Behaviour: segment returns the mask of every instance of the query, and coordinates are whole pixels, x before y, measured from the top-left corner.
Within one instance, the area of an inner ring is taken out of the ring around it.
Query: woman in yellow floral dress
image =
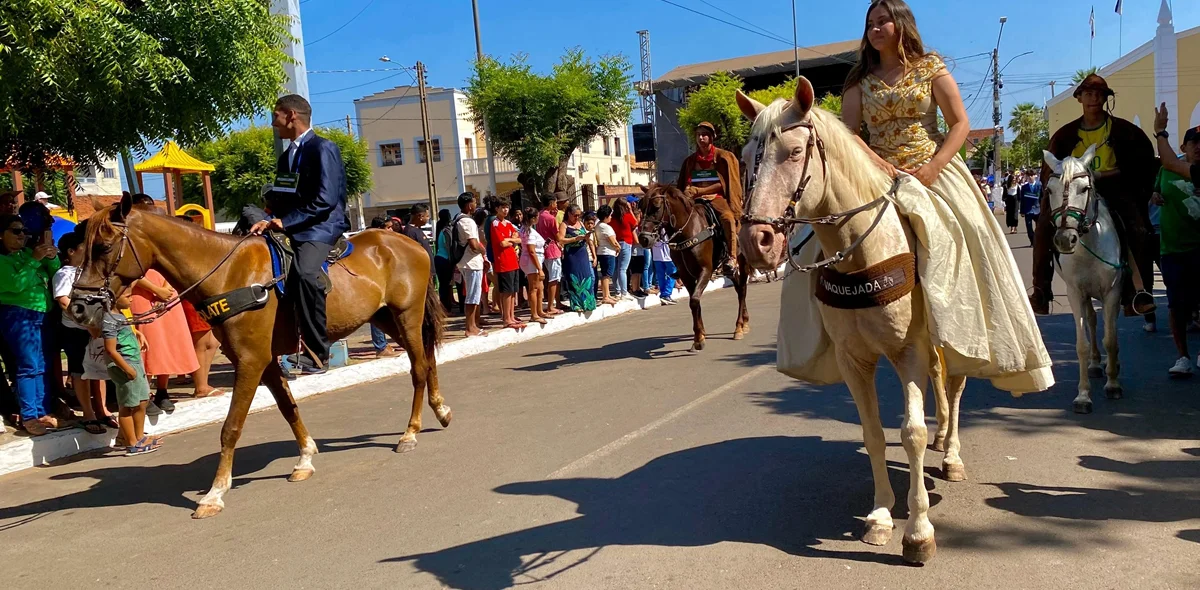
[[[1054,382],[1048,370],[1050,363],[1020,279],[1020,274],[1002,229],[959,153],[969,131],[969,123],[957,85],[940,57],[925,50],[911,10],[903,0],[874,0],[869,7],[858,63],[849,74],[843,96],[843,120],[851,130],[867,132],[868,141],[858,140],[875,163],[892,177],[901,172],[911,175],[927,188],[932,207],[897,198],[898,212],[907,218],[919,215],[926,224],[936,220],[924,219],[924,215],[937,215],[939,227],[954,228],[941,244],[926,244],[930,257],[968,257],[981,309],[985,310],[988,332],[1010,335],[1021,352],[1011,356],[1025,359],[1024,366],[1018,363],[1003,369],[1015,373],[1034,369],[1034,384],[1023,381],[1019,387],[1026,391],[1041,391]],[[971,292],[968,284],[929,285],[924,286],[948,295]],[[937,117],[939,107],[949,129],[945,134],[938,129]]]

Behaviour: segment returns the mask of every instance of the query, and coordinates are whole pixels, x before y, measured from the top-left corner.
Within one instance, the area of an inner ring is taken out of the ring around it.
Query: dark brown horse
[[[69,312],[80,321],[94,326],[112,304],[112,296],[153,268],[181,292],[196,284],[183,298],[193,303],[253,284],[266,284],[273,278],[266,240],[254,237],[242,239],[209,231],[190,223],[154,213],[149,207],[132,207],[128,193],[120,204],[100,210],[87,223],[87,257],[75,286]],[[429,404],[444,427],[450,423],[452,414],[439,393],[434,351],[443,334],[444,312],[431,285],[429,257],[419,244],[406,237],[387,231],[369,230],[353,237],[354,252],[328,269],[334,287],[328,298],[328,332],[331,340],[343,338],[370,321],[404,346],[410,359],[414,395],[410,422],[395,451],[412,451],[421,427],[422,397],[428,387]],[[313,475],[312,458],[318,448],[301,420],[297,406],[275,357],[298,351],[298,337],[291,305],[270,294],[264,307],[237,315],[214,327],[214,332],[235,368],[235,382],[230,409],[221,432],[221,456],[213,485],[193,515],[194,519],[216,515],[224,508],[223,496],[230,488],[234,451],[259,382],[269,387],[300,448],[300,458],[288,481],[304,481]]]
[[[711,233],[720,231],[720,223],[710,226],[702,205],[695,203],[673,185],[653,184],[643,189],[644,195],[639,204],[642,215],[638,236],[640,245],[649,251],[664,231],[671,246],[671,257],[677,269],[677,275],[690,293],[689,304],[692,313],[694,337],[692,351],[703,350],[706,338],[701,309],[701,298],[716,268],[714,257],[718,235]],[[738,299],[738,315],[732,339],[741,340],[749,331],[749,316],[745,301],[749,269],[743,256],[739,252],[737,273],[732,278]],[[705,231],[712,237],[704,238]]]

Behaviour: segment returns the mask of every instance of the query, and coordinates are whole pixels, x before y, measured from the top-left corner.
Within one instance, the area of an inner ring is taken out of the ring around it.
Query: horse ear
[[[649,193],[650,187],[644,185],[638,184],[634,186],[637,186],[642,193],[643,195],[647,195]]]
[[[1058,159],[1052,153],[1047,150],[1043,150],[1044,161],[1054,174],[1062,175],[1062,162]]]
[[[123,191],[121,200],[113,212],[114,221],[120,222],[125,220],[133,207],[132,195],[127,191]]]
[[[810,111],[815,101],[815,92],[809,80],[805,76],[800,76],[797,80],[797,84],[795,94],[792,103],[792,108],[796,110],[798,115],[802,117]]]
[[[745,94],[740,90],[735,91],[736,102],[743,115],[749,120],[754,121],[758,115],[766,106]]]
[[[1096,144],[1091,144],[1087,149],[1081,157],[1079,158],[1086,168],[1090,167],[1090,164],[1094,158],[1098,147]]]

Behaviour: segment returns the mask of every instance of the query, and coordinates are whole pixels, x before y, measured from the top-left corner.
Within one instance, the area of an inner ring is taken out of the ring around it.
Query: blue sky
[[[659,76],[678,65],[785,49],[791,46],[690,12],[661,0],[607,0],[603,2],[532,0],[479,0],[484,52],[502,58],[525,52],[536,69],[547,70],[568,47],[580,46],[593,55],[620,53],[628,57],[637,76],[638,29],[650,30],[654,75]],[[1096,8],[1096,34],[1093,63],[1099,67],[1118,58],[1119,17],[1113,12],[1115,0],[909,0],[927,46],[953,58],[990,52],[996,42],[999,16],[1008,16],[1001,45],[1001,65],[1022,52],[1034,52],[1013,61],[1004,72],[1007,80],[1002,99],[1005,113],[1020,101],[1041,103],[1049,97],[1048,80],[1067,81],[1075,70],[1089,66],[1089,10]],[[301,5],[308,71],[386,67],[425,62],[431,86],[463,87],[475,54],[471,0],[303,0]],[[315,122],[343,121],[346,115],[353,116],[353,99],[414,80],[404,71],[380,72],[313,74],[308,75]],[[868,0],[796,0],[799,45],[806,46],[860,38]],[[789,0],[760,0],[746,3],[723,0],[669,0],[674,3],[747,28],[759,27],[790,40],[791,4]],[[984,56],[961,59],[954,68],[974,128],[991,126],[990,84],[983,82],[989,60]],[[1126,52],[1153,38],[1160,0],[1124,0],[1123,47]],[[1173,0],[1176,31],[1200,25],[1200,1]],[[382,54],[393,59],[391,65],[377,61]],[[159,183],[150,181],[151,194]]]
[[[661,75],[677,65],[784,49],[790,46],[689,12],[660,0],[611,0],[604,2],[553,2],[545,0],[479,0],[484,52],[502,58],[526,52],[535,68],[548,69],[567,47],[580,46],[592,54],[624,53],[637,69],[637,29],[650,30],[654,74]],[[948,56],[967,56],[990,51],[996,42],[999,16],[1008,16],[1001,47],[1001,64],[1027,50],[1035,53],[1017,59],[1006,69],[1005,110],[1020,101],[1040,103],[1050,95],[1046,83],[1051,79],[1067,80],[1074,70],[1089,66],[1089,9],[1096,7],[1095,66],[1117,59],[1120,18],[1113,11],[1115,0],[1011,0],[1002,2],[950,0],[910,0],[927,45]],[[470,0],[407,1],[387,0],[305,0],[301,7],[309,70],[389,67],[377,60],[386,53],[397,65],[425,61],[431,85],[463,87],[475,51]],[[317,122],[353,116],[352,99],[413,80],[403,72],[311,74],[308,79]],[[800,46],[815,45],[860,37],[867,0],[797,0]],[[670,0],[675,3],[748,28],[738,17],[790,40],[791,3],[787,0],[760,0],[752,4],[719,0]],[[1127,52],[1153,37],[1160,0],[1124,0],[1123,45]],[[986,56],[961,60],[954,72],[965,97],[976,93],[989,65]],[[1200,2],[1174,0],[1177,31],[1200,25]],[[990,86],[985,85],[983,95],[969,110],[974,128],[990,125]],[[313,42],[342,25],[362,9],[362,13],[338,34]]]

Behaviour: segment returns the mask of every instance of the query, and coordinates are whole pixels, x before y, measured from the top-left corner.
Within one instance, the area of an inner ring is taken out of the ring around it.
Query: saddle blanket
[[[918,274],[932,345],[944,349],[948,375],[990,379],[996,388],[1018,395],[1045,390],[1053,385],[1052,364],[1026,296],[1017,266],[1002,230],[962,160],[956,156],[929,189],[905,174],[893,200],[897,211],[914,236]],[[815,295],[818,277],[789,268],[781,293],[781,309],[790,310],[779,316],[777,370],[798,379],[819,385],[844,382],[836,361],[835,345],[826,330]],[[819,241],[811,239],[801,247],[795,263],[808,265],[823,258]],[[788,249],[802,242],[812,229],[806,226],[793,233]]]
[[[271,256],[272,272],[272,277],[283,277],[283,280],[276,281],[275,288],[280,296],[285,295],[285,287],[286,277],[291,268],[291,260],[294,256],[289,239],[286,235],[276,232],[271,232],[264,236]],[[353,243],[349,241],[344,237],[340,237],[338,241],[331,250],[330,255],[322,265],[324,291],[328,294],[332,288],[332,283],[328,276],[329,265],[350,256],[354,249]]]

